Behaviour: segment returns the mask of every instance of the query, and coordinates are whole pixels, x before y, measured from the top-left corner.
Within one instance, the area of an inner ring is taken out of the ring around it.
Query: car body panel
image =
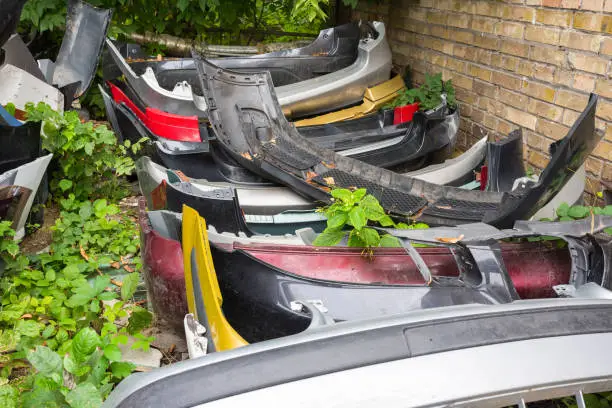
[[[313,42],[303,47],[278,51],[250,56],[221,58],[213,59],[217,64],[223,67],[240,71],[266,70],[271,73],[274,83],[277,87],[301,81],[333,72],[352,64],[356,58],[361,31],[358,23],[352,22],[347,24],[322,30]],[[163,60],[130,60],[130,67],[141,76],[149,67],[155,76],[160,86],[168,90],[173,90],[177,83],[187,83],[196,93],[200,94],[199,84],[193,58],[170,58]],[[105,79],[113,79],[121,75],[110,56],[106,55],[103,63]],[[132,58],[132,54],[124,56]]]
[[[184,257],[184,265],[187,300],[189,312],[193,314],[198,321],[210,328],[210,351],[221,351],[228,350],[248,344],[231,326],[227,321],[221,308],[223,301],[209,247],[205,222],[196,211],[188,207],[183,207],[182,246]]]
[[[149,373],[130,376],[117,387],[104,404],[105,408],[143,407],[160,404],[169,408],[189,406],[235,407],[251,404],[257,406],[294,405],[304,407],[335,405],[339,406],[390,407],[499,407],[584,393],[608,391],[612,388],[612,357],[602,351],[612,339],[612,303],[608,300],[578,299],[549,299],[530,301],[519,301],[502,305],[467,305],[425,310],[369,320],[342,323],[320,329],[175,364]],[[409,382],[405,379],[411,373],[417,373]]]
[[[64,95],[70,102],[84,94],[90,86],[94,76],[104,41],[111,19],[112,11],[97,8],[79,0],[70,0],[67,7],[66,26],[65,34],[56,60],[53,75],[52,83],[60,89],[77,83],[71,95]]]
[[[295,121],[294,126],[299,127],[321,125],[347,120],[356,119],[375,112],[382,108],[386,104],[394,100],[400,93],[406,89],[403,78],[399,75],[397,75],[391,79],[375,86],[367,88],[363,98],[362,103],[356,106],[332,112],[312,118]]]
[[[313,114],[342,108],[362,100],[366,89],[389,79],[391,67],[391,53],[385,36],[383,23],[372,23],[379,34],[376,39],[371,38],[360,41],[357,59],[348,67],[326,75],[277,88],[282,105],[291,116]],[[149,68],[139,77],[126,62],[111,41],[107,39],[106,44],[112,58],[129,85],[148,107],[155,108],[165,112],[187,116],[196,115],[202,118],[208,117],[205,98],[195,94],[187,82],[181,84],[178,92],[168,91],[160,86],[153,71]]]
[[[0,186],[7,187],[18,187],[25,188],[29,194],[19,194],[24,201],[19,204],[20,210],[12,215],[12,227],[16,232],[15,237],[20,240],[25,234],[25,225],[37,192],[53,155],[49,154],[10,170],[0,174]],[[11,201],[17,191],[13,190],[4,192],[10,194],[4,195],[4,199]]]
[[[64,96],[61,91],[21,69],[9,64],[5,64],[0,67],[0,104],[5,105],[12,102],[19,110],[24,110],[26,103],[31,102],[35,104],[42,102],[46,103],[53,109],[61,112],[64,108]]]
[[[365,164],[319,147],[302,137],[296,128],[288,123],[280,108],[268,75],[264,73],[247,76],[223,70],[208,63],[204,60],[198,59],[203,91],[209,103],[209,119],[217,139],[236,161],[252,171],[279,183],[287,185],[301,194],[329,203],[331,187],[364,187],[378,199],[386,210],[399,217],[410,218],[418,214],[420,220],[431,225],[453,225],[481,221],[502,227],[510,227],[515,219],[530,218],[556,194],[579,168],[601,138],[601,134],[595,133],[594,120],[597,96],[593,95],[585,109],[565,137],[554,144],[555,151],[549,164],[536,184],[524,190],[501,193],[485,191],[469,191],[428,183]]]

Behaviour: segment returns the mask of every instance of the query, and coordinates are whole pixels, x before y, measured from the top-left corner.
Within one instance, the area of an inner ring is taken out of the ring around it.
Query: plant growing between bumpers
[[[376,223],[383,227],[388,227],[402,229],[413,229],[428,228],[427,224],[419,223],[410,225],[403,223],[395,223],[391,217],[386,213],[376,198],[363,188],[352,191],[344,188],[334,188],[331,192],[333,203],[328,206],[317,210],[324,213],[327,219],[327,227],[314,241],[314,246],[334,246],[341,242],[344,238],[348,237],[347,246],[352,247],[362,247],[371,253],[372,248],[381,247],[400,247],[401,245],[398,239],[388,234],[380,234],[376,229],[369,227],[367,223]]]
[[[441,72],[433,75],[425,74],[425,81],[420,87],[404,90],[395,100],[384,108],[393,108],[419,102],[419,110],[426,111],[436,108],[443,102],[443,95],[445,95],[448,108],[454,109],[457,106],[454,87],[451,80],[443,81]]]

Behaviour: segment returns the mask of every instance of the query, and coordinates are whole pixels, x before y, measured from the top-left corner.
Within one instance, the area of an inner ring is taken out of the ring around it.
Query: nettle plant
[[[92,122],[82,123],[76,111],[58,112],[42,102],[36,105],[30,103],[26,104],[27,122],[42,122],[42,144],[44,149],[54,154],[57,164],[50,183],[51,191],[56,198],[65,197],[72,193],[77,200],[104,197],[112,199],[120,199],[127,195],[127,189],[123,176],[132,173],[135,167],[133,159],[128,155],[128,150],[137,153],[147,139],[143,138],[135,144],[126,141],[122,144],[118,142],[115,134],[104,125],[96,125]]]
[[[367,225],[376,223],[383,227],[388,227],[402,229],[419,229],[428,228],[428,224],[418,223],[410,225],[403,223],[395,223],[391,217],[386,213],[376,198],[363,188],[352,191],[344,188],[336,188],[331,191],[333,203],[328,206],[317,210],[324,213],[327,219],[327,227],[316,239],[313,244],[317,246],[333,246],[339,244],[344,238],[348,237],[347,246],[352,247],[361,247],[370,252],[373,248],[382,247],[401,247],[399,240],[388,234],[381,235],[377,230]]]
[[[556,210],[556,214],[558,218],[558,221],[571,221],[579,219],[583,219],[595,215],[599,215],[612,216],[612,204],[604,207],[578,205],[570,206],[566,203],[561,203]],[[607,228],[603,231],[612,236],[612,228]]]
[[[426,111],[436,108],[442,103],[442,95],[446,95],[447,106],[452,109],[456,108],[457,104],[456,102],[455,91],[451,80],[443,81],[441,72],[433,75],[425,74],[425,82],[419,87],[405,90],[391,103],[385,107],[392,108],[407,105],[417,102],[419,103],[419,110]]]

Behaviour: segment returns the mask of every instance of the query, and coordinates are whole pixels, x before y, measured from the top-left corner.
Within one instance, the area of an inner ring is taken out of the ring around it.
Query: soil
[[[59,208],[54,204],[52,204],[44,209],[44,222],[37,230],[27,235],[26,236],[21,243],[21,249],[24,254],[36,254],[45,251],[50,245],[52,241],[52,233],[51,228],[55,223],[56,219],[59,218]]]

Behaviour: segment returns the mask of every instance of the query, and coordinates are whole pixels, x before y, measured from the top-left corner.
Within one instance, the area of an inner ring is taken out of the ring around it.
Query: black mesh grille
[[[368,192],[378,199],[382,206],[387,210],[399,214],[410,215],[416,213],[428,203],[425,199],[396,190],[383,187],[355,175],[344,172],[336,169],[333,169],[317,176],[313,180],[320,184],[327,186],[334,186],[346,188],[354,187],[359,188],[366,188]],[[333,183],[328,183],[325,179],[330,177],[333,178]]]
[[[443,198],[428,207],[423,213],[427,215],[449,218],[459,218],[467,220],[481,221],[487,211],[496,211],[498,207],[497,203],[483,202],[473,202]]]
[[[303,170],[313,167],[321,161],[314,155],[294,144],[284,139],[276,139],[276,143],[267,143],[262,145],[263,151],[275,161],[288,165],[296,169]],[[286,165],[281,167],[286,168]]]

